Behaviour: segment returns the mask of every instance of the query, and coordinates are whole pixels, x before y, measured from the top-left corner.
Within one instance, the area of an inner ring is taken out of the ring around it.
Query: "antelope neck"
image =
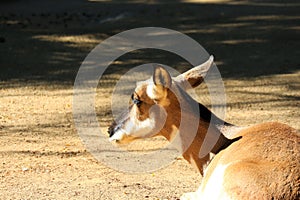
[[[214,135],[219,137],[211,152],[215,154],[219,153],[221,150],[225,149],[229,146],[234,142],[240,139],[241,137],[230,139],[225,136],[223,131],[225,130],[229,130],[237,128],[235,125],[226,122],[222,120],[215,115],[207,108],[201,104],[199,102],[200,120],[207,122],[208,127],[210,123],[212,127],[209,132],[207,127],[205,127],[207,131],[206,135],[207,134],[209,134]]]

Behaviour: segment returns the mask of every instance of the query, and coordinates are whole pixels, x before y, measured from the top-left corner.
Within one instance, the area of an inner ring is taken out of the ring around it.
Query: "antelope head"
[[[209,56],[211,57],[204,63],[176,77],[171,77],[167,70],[160,66],[155,67],[152,77],[146,81],[138,82],[136,87],[131,96],[131,103],[126,111],[117,119],[113,123],[109,128],[110,141],[115,141],[118,143],[128,143],[136,139],[147,138],[161,135],[169,140],[172,138],[172,134],[180,125],[180,119],[182,114],[180,106],[185,106],[180,101],[185,102],[189,108],[190,112],[193,112],[192,104],[193,100],[187,93],[186,90],[197,86],[203,81],[206,74],[213,64],[213,56]]]

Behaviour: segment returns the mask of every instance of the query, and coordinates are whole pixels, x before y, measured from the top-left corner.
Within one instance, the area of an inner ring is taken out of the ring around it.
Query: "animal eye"
[[[132,93],[131,98],[134,104],[137,104],[135,105],[140,106],[142,102],[142,101],[136,98],[135,99],[133,94]]]
[[[135,104],[138,106],[140,106],[142,102],[143,101],[137,100],[139,99],[134,99],[133,102]]]

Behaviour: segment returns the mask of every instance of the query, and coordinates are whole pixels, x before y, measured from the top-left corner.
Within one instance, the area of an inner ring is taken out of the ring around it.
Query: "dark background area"
[[[101,41],[113,35],[129,29],[141,27],[162,27],[176,30],[186,34],[201,44],[209,53],[213,54],[223,77],[242,79],[266,75],[291,73],[300,69],[300,33],[300,2],[295,0],[233,1],[220,1],[216,3],[206,3],[210,1],[199,1],[195,3],[180,1],[141,1],[86,1],[82,0],[66,1],[55,1],[45,0],[37,1],[27,0],[0,1],[0,80],[2,86],[10,86],[23,85],[29,82],[40,83],[51,83],[72,85],[81,63],[89,52]],[[107,73],[121,73],[134,66],[150,62],[156,62],[176,67],[181,71],[189,67],[187,62],[170,53],[150,49],[146,50],[133,52],[123,56],[118,63],[110,67]],[[65,38],[60,40],[54,38]]]

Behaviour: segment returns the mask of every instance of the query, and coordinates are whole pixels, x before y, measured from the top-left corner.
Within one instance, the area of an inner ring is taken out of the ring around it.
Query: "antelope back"
[[[300,199],[300,134],[294,129],[286,125],[274,122],[276,123],[265,123],[253,126],[239,132],[238,135],[243,137],[224,150],[217,154],[210,164],[204,177],[197,195],[202,198],[210,196],[210,199]]]

